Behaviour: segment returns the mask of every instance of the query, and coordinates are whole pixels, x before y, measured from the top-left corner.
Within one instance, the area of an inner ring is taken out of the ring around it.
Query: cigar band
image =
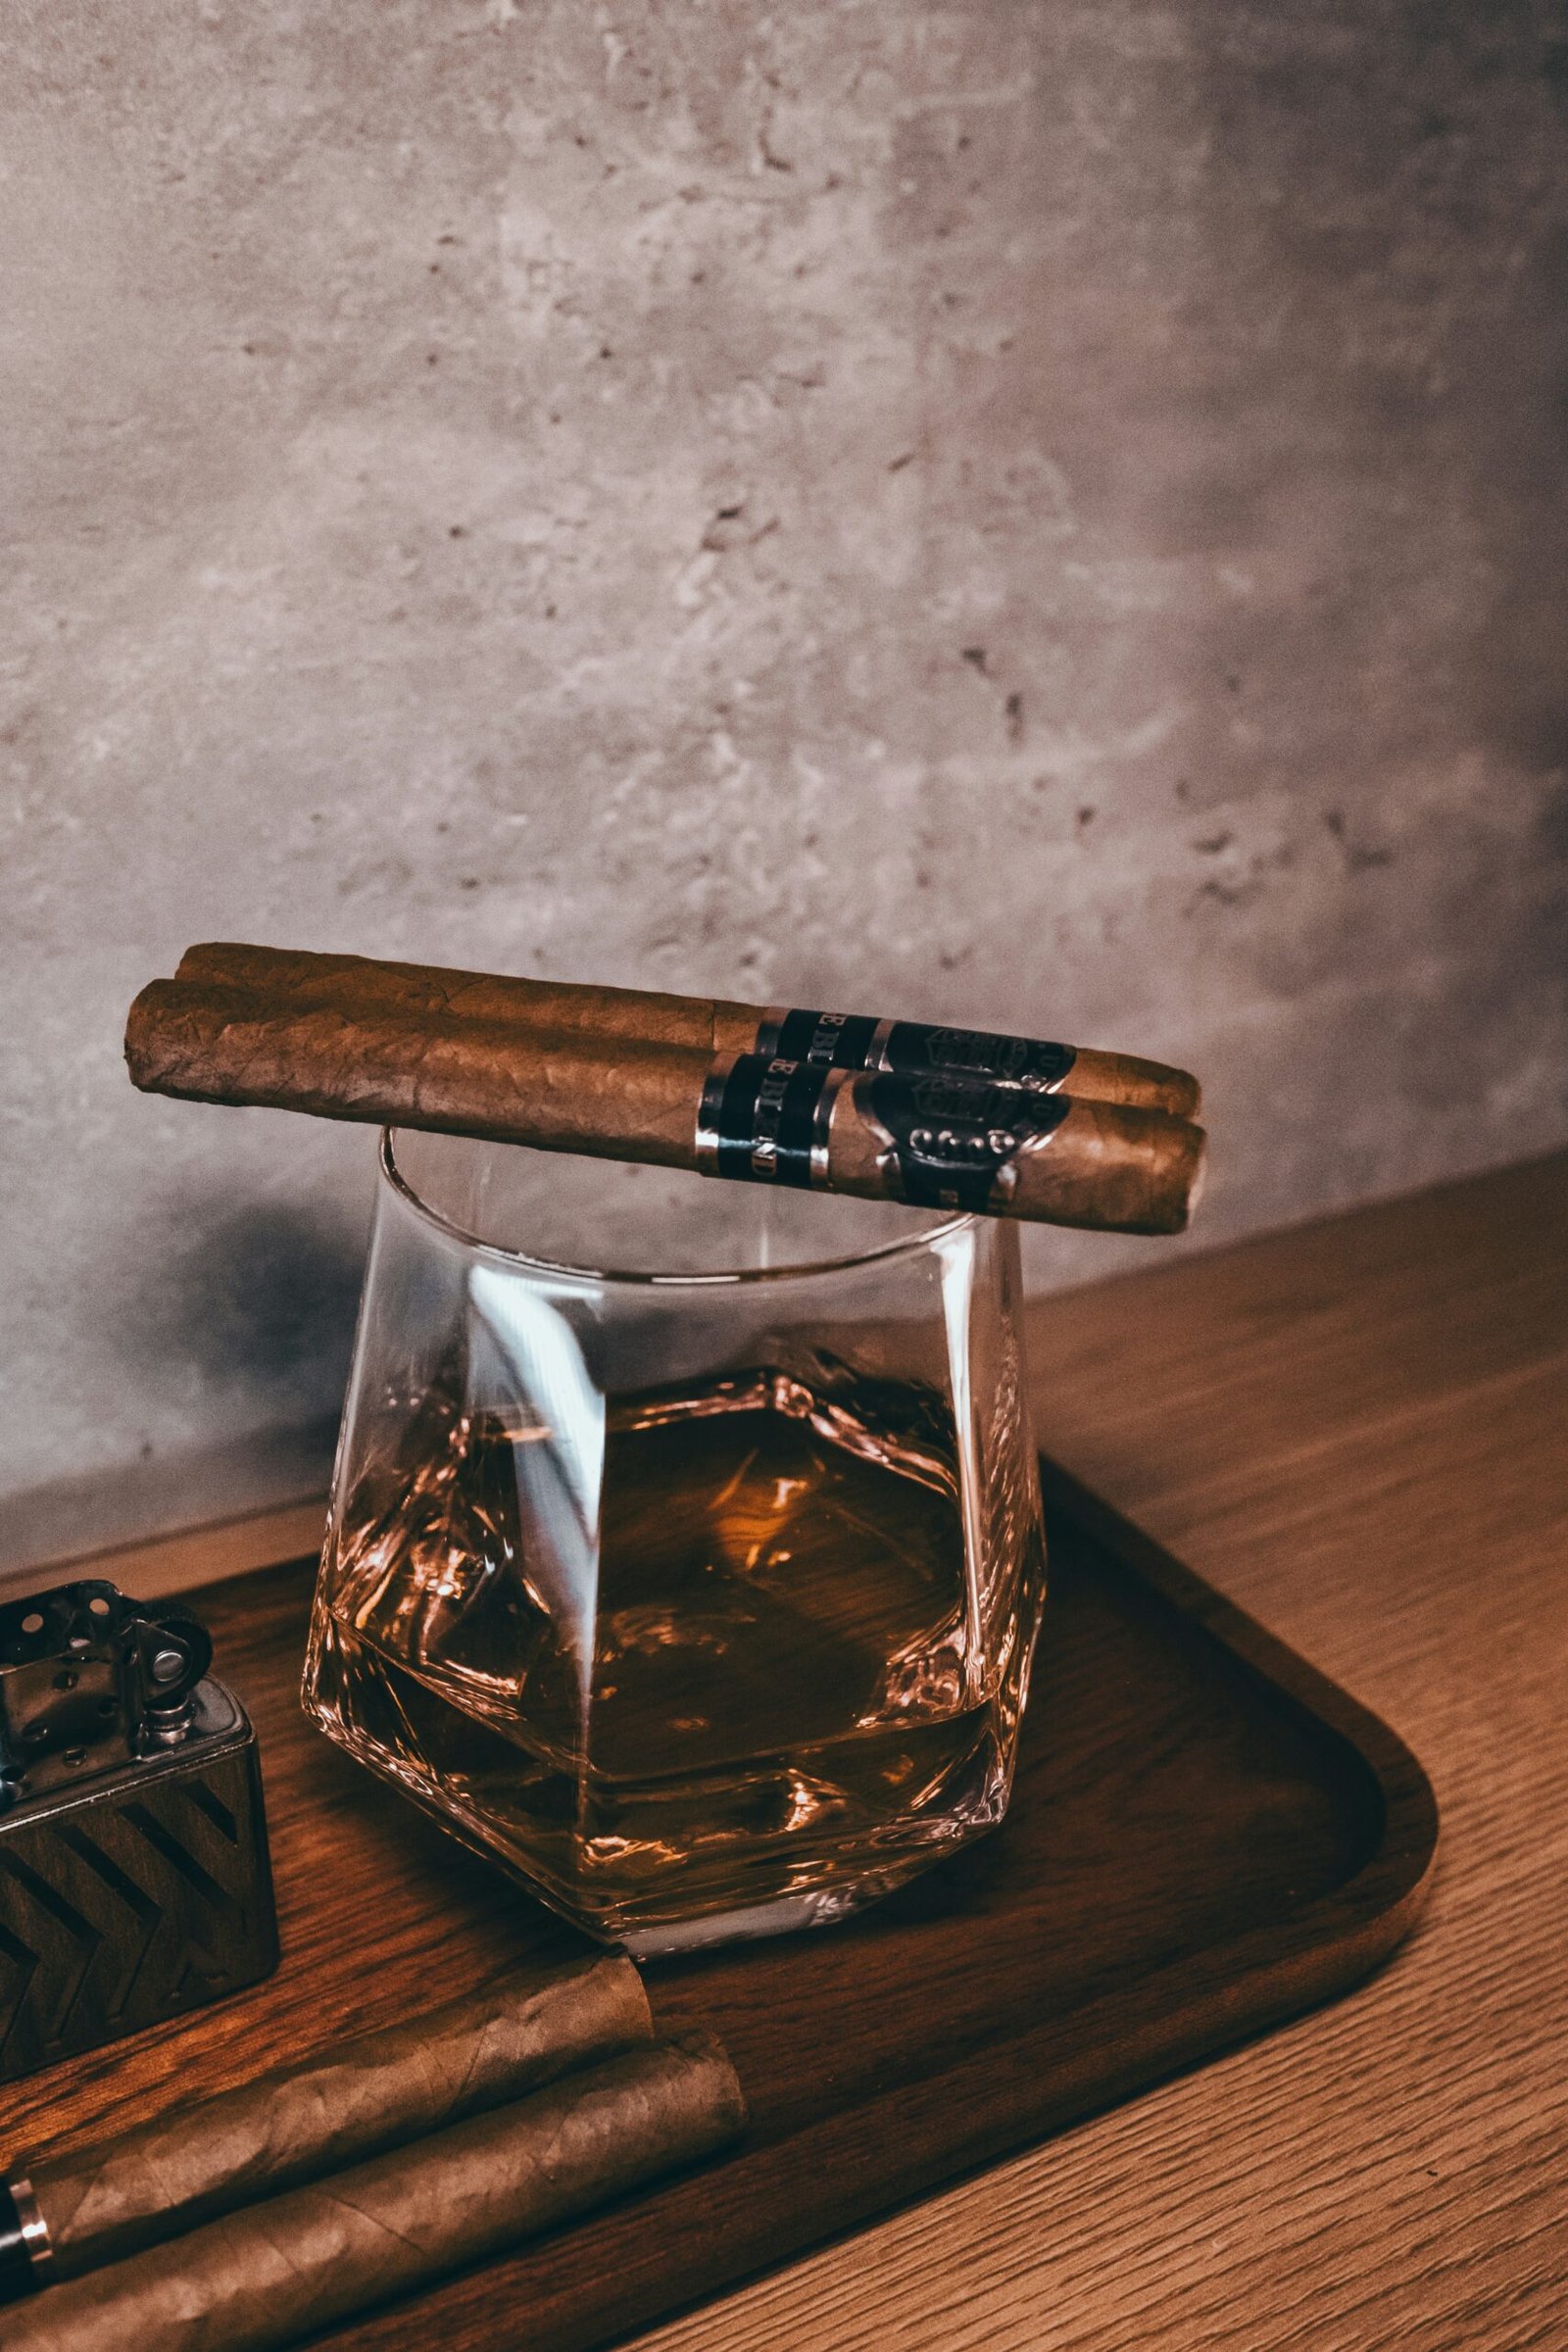
[[[872,1066],[879,1033],[894,1026],[871,1017],[794,1008],[770,1007],[760,1024],[753,1052],[760,1055],[798,1059],[816,1066],[857,1070]]]
[[[947,1073],[918,1076],[873,1070],[855,1079],[854,1106],[883,1139],[878,1160],[890,1197],[909,1204],[979,1213],[1008,1200],[1017,1185],[1017,1156],[1024,1148],[1048,1140],[1072,1108],[1069,1099]]]
[[[703,1173],[806,1189],[825,1186],[828,1175],[827,1132],[834,1098],[849,1074],[845,1070],[790,1056],[755,1054],[722,1057],[709,1073],[698,1109],[696,1158]]]
[[[44,2284],[54,2256],[48,2229],[39,2210],[28,2179],[23,2174],[12,2174],[0,2182],[0,2303],[13,2301]]]
[[[791,1058],[821,1066],[920,1076],[943,1072],[996,1085],[1016,1086],[1036,1093],[1054,1093],[1063,1084],[1075,1060],[1075,1049],[1058,1043],[957,1027],[887,1020],[796,1008],[770,1008],[760,1023],[754,1051],[760,1054]]]

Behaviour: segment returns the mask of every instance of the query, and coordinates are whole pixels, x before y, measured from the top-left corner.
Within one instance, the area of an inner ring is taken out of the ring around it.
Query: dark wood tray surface
[[[1423,1771],[1396,1736],[1125,1522],[1048,1463],[1053,1585],[1012,1808],[1004,1829],[850,1926],[651,1967],[648,1984],[661,2024],[712,2026],[730,2047],[753,2110],[749,2138],[736,2153],[518,2253],[317,2339],[348,2352],[481,2351],[566,2352],[611,2341],[1047,2134],[1344,1990],[1369,1972],[1414,1924],[1437,1841],[1436,1805]],[[294,1563],[192,1594],[215,1634],[218,1669],[249,1706],[262,1741],[284,1960],[270,1983],[188,2019],[54,2069],[0,2093],[0,2144],[7,2152],[97,2136],[140,2114],[239,2081],[304,2047],[404,2016],[472,1986],[517,1956],[573,1948],[578,1940],[336,1752],[303,1721],[296,1690],[314,1563]]]

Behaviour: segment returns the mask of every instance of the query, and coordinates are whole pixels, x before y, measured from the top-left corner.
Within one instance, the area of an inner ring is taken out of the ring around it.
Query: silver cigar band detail
[[[39,2210],[29,2179],[20,2171],[0,2179],[0,2304],[7,2304],[27,2296],[48,2282],[53,2265],[53,2250],[48,2228]]]
[[[46,2273],[53,2266],[54,2253],[48,2226],[38,2207],[30,2180],[23,2175],[13,2175],[8,2182],[24,2240],[35,2272]]]
[[[854,1081],[856,1108],[881,1141],[877,1161],[890,1197],[909,1204],[982,1213],[1010,1200],[1017,1186],[1017,1154],[1044,1144],[1072,1110],[1068,1099],[949,1074],[917,1078],[875,1070],[859,1074]]]

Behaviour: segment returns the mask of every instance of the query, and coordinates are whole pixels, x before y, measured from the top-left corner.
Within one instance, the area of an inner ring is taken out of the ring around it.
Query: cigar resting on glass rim
[[[144,989],[131,1007],[124,1046],[131,1078],[140,1089],[193,1100],[286,1108],[331,1118],[454,1132],[555,1151],[697,1169],[704,1173],[1100,1230],[1164,1235],[1185,1228],[1200,1178],[1205,1137],[1194,1124],[1154,1108],[1079,1100],[943,1072],[922,1075],[848,1069],[783,1054],[711,1057],[705,1050],[414,1012],[403,1006],[304,1006],[216,983],[161,980]]]
[[[249,2204],[516,2098],[570,2071],[653,2038],[652,2018],[638,1973],[623,1955],[592,1955],[549,1971],[516,1971],[470,1994],[388,2030],[355,2037],[197,2104],[172,2109],[94,2147],[9,2164],[0,2192],[0,2211],[8,2191],[27,2259],[15,2283],[24,2288],[67,2279]]]
[[[745,2122],[744,2099],[729,2061],[715,2040],[696,2035],[633,2049],[512,2103],[222,2219],[42,2294],[7,2313],[5,2352],[270,2352],[396,2295],[405,2294],[711,2153],[737,2136]]]
[[[916,1075],[944,1071],[1053,1092],[1064,1089],[1078,1100],[1128,1103],[1195,1119],[1201,1103],[1199,1083],[1185,1070],[1138,1056],[946,1025],[901,1022],[626,989],[484,974],[418,964],[231,943],[204,943],[188,949],[175,973],[178,980],[256,991],[280,1007],[404,1010],[434,1016],[504,1022],[541,1031],[623,1039],[694,1050],[710,1056],[761,1054],[826,1061],[835,1067],[895,1069]]]

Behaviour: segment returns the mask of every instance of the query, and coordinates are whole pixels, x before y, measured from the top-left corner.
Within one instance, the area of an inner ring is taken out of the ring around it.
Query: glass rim
[[[981,1221],[975,1212],[957,1212],[867,1249],[781,1266],[729,1268],[701,1273],[663,1273],[622,1268],[595,1268],[530,1254],[472,1233],[430,1204],[397,1163],[396,1138],[427,1131],[387,1125],[380,1130],[379,1179],[424,1222],[451,1241],[505,1263],[561,1280],[611,1286],[668,1289],[699,1289],[796,1280],[855,1269],[930,1249],[934,1244]],[[515,1149],[481,1138],[459,1138],[497,1150]]]

